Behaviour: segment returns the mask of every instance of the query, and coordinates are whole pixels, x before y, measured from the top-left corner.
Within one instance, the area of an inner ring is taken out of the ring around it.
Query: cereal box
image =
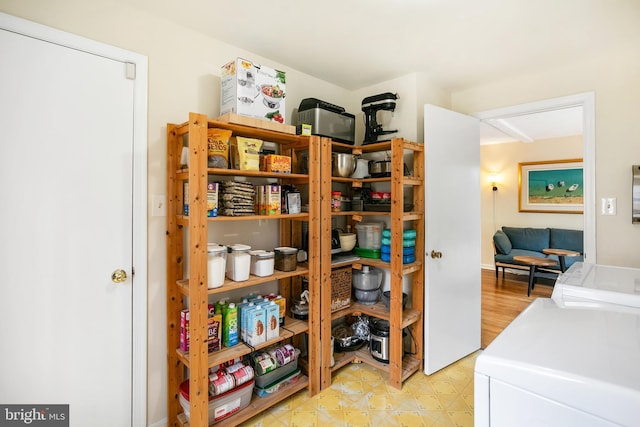
[[[281,189],[280,185],[275,184],[265,185],[265,205],[266,215],[277,215],[281,214]]]

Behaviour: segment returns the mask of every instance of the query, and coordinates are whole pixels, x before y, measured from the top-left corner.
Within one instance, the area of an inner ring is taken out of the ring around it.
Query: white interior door
[[[425,187],[426,211],[425,275],[425,373],[430,374],[481,348],[481,312],[480,169],[479,120],[432,105],[425,105],[424,115],[425,167],[426,178]]]
[[[3,277],[0,287],[0,340],[2,347],[0,401],[4,404],[70,404],[70,426],[126,426],[132,424],[133,308],[133,200],[134,80],[126,77],[127,65],[123,62],[9,31],[0,27],[0,122],[2,130],[0,164],[0,255]],[[126,281],[114,283],[111,273],[120,269],[127,273]]]

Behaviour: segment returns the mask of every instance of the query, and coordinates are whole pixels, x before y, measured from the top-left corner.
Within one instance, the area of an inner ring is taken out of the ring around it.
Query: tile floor
[[[445,427],[472,427],[474,423],[473,418],[473,378],[475,359],[480,352],[477,352],[430,376],[417,372],[404,383],[402,390],[398,390],[388,385],[385,373],[365,364],[351,364],[344,367],[334,374],[331,387],[310,398],[306,390],[298,393],[245,423],[242,427],[318,427],[322,426],[341,427],[377,427],[381,426],[416,427],[440,426]]]

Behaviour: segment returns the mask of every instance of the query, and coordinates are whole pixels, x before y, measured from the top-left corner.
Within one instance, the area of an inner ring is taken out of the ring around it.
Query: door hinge
[[[126,78],[131,80],[135,80],[136,76],[136,64],[134,63],[129,62],[125,62],[125,74]]]

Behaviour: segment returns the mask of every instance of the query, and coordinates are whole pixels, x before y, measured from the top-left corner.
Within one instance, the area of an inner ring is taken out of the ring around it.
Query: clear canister
[[[207,247],[208,258],[207,260],[208,282],[208,288],[210,289],[219,287],[223,285],[225,279],[226,265],[226,257],[227,251],[226,247],[219,245],[216,243],[209,243]]]
[[[245,281],[249,279],[251,257],[249,253],[251,247],[243,244],[236,244],[228,246],[228,252],[226,264],[226,276],[233,281]]]
[[[278,247],[274,248],[275,256],[275,269],[287,272],[296,270],[297,266],[297,257],[298,249],[291,247]]]
[[[263,250],[254,250],[249,252],[251,259],[251,265],[250,270],[251,274],[261,277],[269,276],[273,274],[274,270],[274,252],[267,251]]]

